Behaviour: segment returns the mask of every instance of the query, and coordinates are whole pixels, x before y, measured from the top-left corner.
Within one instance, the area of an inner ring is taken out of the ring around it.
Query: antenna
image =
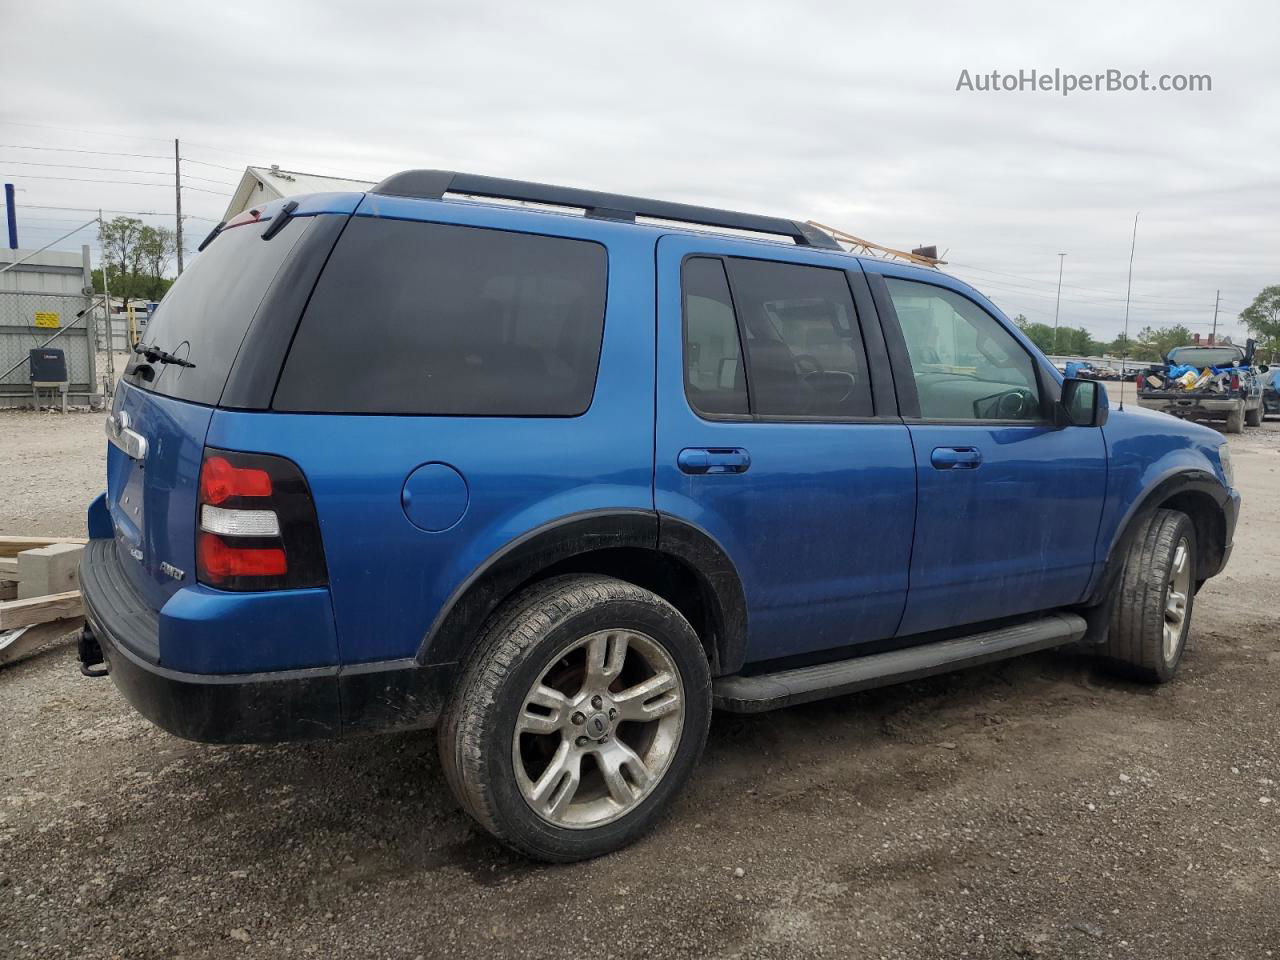
[[[1122,356],[1122,379],[1125,375],[1125,364],[1129,350],[1129,319],[1133,261],[1136,248],[1136,234],[1140,210],[1135,214],[1128,273],[1128,279],[1126,293],[1124,333],[1124,350]],[[1124,390],[1121,386],[1119,409],[1124,410]]]

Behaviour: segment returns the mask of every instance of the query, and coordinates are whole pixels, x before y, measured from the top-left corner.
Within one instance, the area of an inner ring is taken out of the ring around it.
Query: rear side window
[[[141,342],[193,363],[192,367],[158,363],[150,364],[155,376],[149,381],[132,373],[147,361],[135,356],[125,373],[131,384],[162,395],[209,405],[217,405],[229,373],[250,324],[276,274],[306,231],[313,227],[316,217],[297,217],[269,242],[261,239],[262,227],[253,223],[224,230],[203,252],[199,253],[168,292],[149,321]]]
[[[606,249],[594,242],[452,225],[357,217],[349,223],[322,274],[303,317],[276,390],[273,408],[289,411],[499,416],[575,416],[587,411],[593,394],[603,333],[607,277]]]

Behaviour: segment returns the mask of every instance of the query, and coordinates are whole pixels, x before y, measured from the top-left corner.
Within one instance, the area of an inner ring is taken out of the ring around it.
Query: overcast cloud
[[[35,205],[172,211],[171,189],[38,179],[34,175],[150,181],[144,174],[34,166],[35,162],[171,171],[166,161],[15,149],[22,145],[162,155],[181,136],[185,155],[225,167],[187,164],[193,189],[183,195],[193,242],[221,216],[233,183],[246,163],[373,179],[413,166],[445,167],[815,219],[892,246],[937,243],[955,274],[977,285],[1008,312],[1052,323],[1059,251],[1067,253],[1061,320],[1109,339],[1121,330],[1132,215],[1140,209],[1131,329],[1182,322],[1206,333],[1219,287],[1228,333],[1242,333],[1234,317],[1264,285],[1280,282],[1280,74],[1276,51],[1280,6],[1272,2],[1200,4],[1028,3],[854,5],[830,3],[433,3],[380,0],[346,3],[18,2],[4,13],[5,94],[0,116],[0,176],[19,185],[24,247],[54,239],[78,214]],[[1020,69],[1211,74],[1211,93],[957,93],[960,70],[1015,72]]]

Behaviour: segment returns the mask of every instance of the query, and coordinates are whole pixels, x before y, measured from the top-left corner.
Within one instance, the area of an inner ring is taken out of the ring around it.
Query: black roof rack
[[[637,216],[791,237],[797,245],[843,250],[832,237],[809,224],[786,219],[594,191],[443,170],[411,170],[393,174],[372,188],[371,194],[439,200],[447,193],[516,200],[584,209],[588,217],[634,222]]]

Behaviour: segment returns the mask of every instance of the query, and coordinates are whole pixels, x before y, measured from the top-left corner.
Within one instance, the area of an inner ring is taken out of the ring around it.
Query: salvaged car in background
[[[1151,367],[1137,375],[1138,402],[1144,408],[1162,411],[1185,419],[1225,421],[1225,433],[1241,433],[1245,425],[1260,426],[1263,414],[1262,375],[1269,369],[1264,365],[1256,369],[1252,365],[1255,343],[1250,339],[1245,349],[1232,344],[1179,346],[1166,355],[1164,364]]]

